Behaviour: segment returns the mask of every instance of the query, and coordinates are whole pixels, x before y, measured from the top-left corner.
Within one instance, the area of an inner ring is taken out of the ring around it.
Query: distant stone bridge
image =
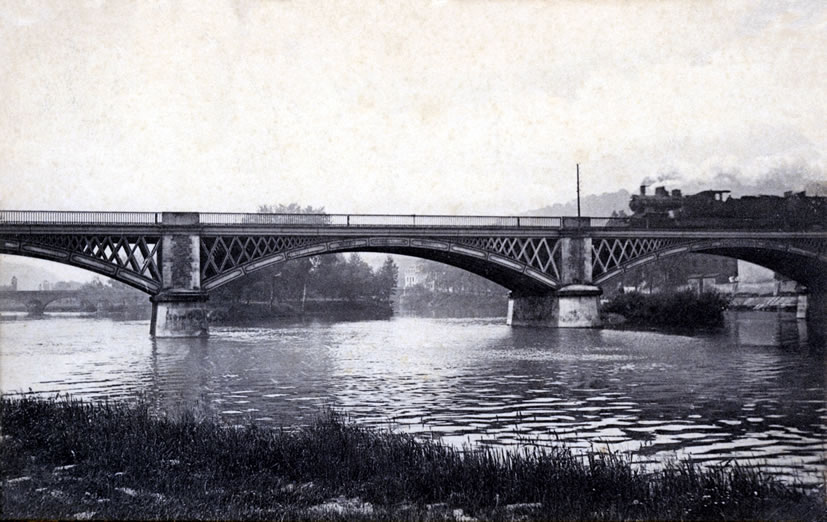
[[[63,299],[76,299],[91,305],[94,303],[89,299],[91,296],[79,290],[36,290],[32,291],[20,290],[0,290],[0,300],[16,302],[25,305],[28,313],[33,316],[42,316],[46,307],[52,302]]]
[[[721,222],[719,228],[642,228],[623,218],[559,217],[298,214],[162,213],[100,212],[0,211],[0,253],[42,258],[86,269],[126,283],[151,295],[153,306],[152,334],[156,335],[183,336],[207,334],[205,303],[209,291],[261,268],[293,259],[338,252],[381,252],[430,259],[467,270],[507,287],[512,293],[509,303],[509,324],[560,326],[598,326],[598,287],[632,267],[691,252],[729,256],[765,266],[809,288],[812,314],[824,315],[827,290],[827,231],[744,229]]]
[[[15,302],[24,305],[29,315],[34,316],[42,316],[49,304],[59,300],[72,299],[78,302],[85,309],[98,310],[109,307],[119,301],[124,303],[124,297],[117,294],[103,295],[100,290],[70,289],[60,289],[56,290],[0,290],[0,300]]]

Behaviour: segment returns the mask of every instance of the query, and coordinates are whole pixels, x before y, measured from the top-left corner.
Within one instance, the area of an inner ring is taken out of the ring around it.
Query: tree
[[[339,284],[342,290],[342,297],[349,300],[356,300],[370,296],[373,292],[373,272],[369,265],[356,253],[352,253],[344,265],[343,270],[339,272],[341,278]]]
[[[282,204],[268,205],[259,205],[257,212],[260,213],[288,214],[325,214],[325,210],[324,207],[320,207],[316,208],[311,206],[302,207],[296,203],[291,203],[287,205]]]
[[[398,266],[389,255],[375,277],[375,288],[373,293],[376,298],[383,301],[390,301],[396,291],[398,274]]]
[[[308,285],[312,295],[319,297],[341,298],[342,294],[341,279],[342,279],[341,272],[346,263],[343,255],[339,254],[330,254],[316,257],[316,261],[310,274]]]

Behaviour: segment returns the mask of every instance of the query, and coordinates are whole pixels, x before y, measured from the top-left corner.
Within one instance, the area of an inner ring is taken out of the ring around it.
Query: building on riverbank
[[[703,254],[687,254],[680,257],[663,259],[656,263],[631,268],[621,275],[613,286],[604,289],[605,294],[612,295],[621,291],[635,291],[645,293],[656,293],[690,288],[700,291],[713,288],[718,292],[731,293],[735,287],[733,283],[737,280],[739,272],[739,261],[732,258]]]

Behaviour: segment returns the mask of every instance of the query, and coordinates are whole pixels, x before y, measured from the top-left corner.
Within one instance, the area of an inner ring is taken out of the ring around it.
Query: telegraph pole
[[[580,180],[579,167],[579,163],[577,163],[577,214],[578,220],[581,216],[580,194]]]

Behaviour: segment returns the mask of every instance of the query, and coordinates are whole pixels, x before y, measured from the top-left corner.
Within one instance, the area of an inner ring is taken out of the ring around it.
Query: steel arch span
[[[464,269],[499,284],[512,291],[531,293],[539,295],[551,293],[560,286],[561,251],[556,237],[510,237],[497,235],[447,238],[442,237],[367,236],[351,238],[292,235],[250,235],[246,236],[201,236],[200,241],[200,260],[202,287],[208,291],[270,265],[310,256],[351,252],[372,252],[403,255],[431,260]]]
[[[827,239],[808,238],[804,239],[762,239],[740,238],[693,239],[670,238],[601,238],[592,240],[592,271],[594,283],[600,285],[622,274],[628,269],[657,262],[658,260],[688,253],[703,253],[730,257],[750,262],[772,270],[812,289],[824,289],[827,285]]]
[[[159,292],[161,288],[161,273],[159,260],[160,242],[160,235],[148,234],[55,234],[21,234],[0,236],[0,254],[6,254],[43,259],[90,271],[126,284],[151,295]]]

